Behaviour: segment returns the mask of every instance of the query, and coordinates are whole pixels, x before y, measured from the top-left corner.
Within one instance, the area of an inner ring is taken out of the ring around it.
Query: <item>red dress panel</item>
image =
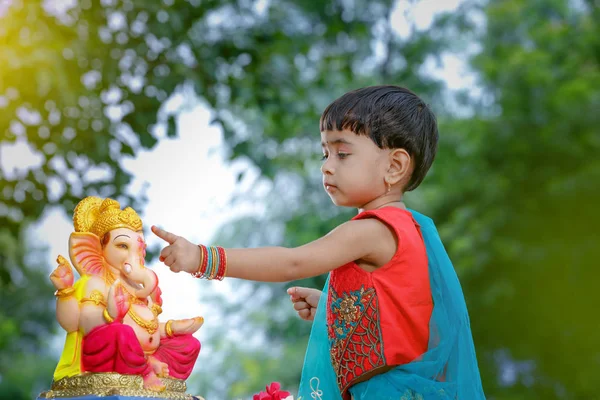
[[[427,256],[419,226],[409,211],[393,207],[361,212],[354,219],[376,218],[386,224],[396,236],[398,245],[396,253],[389,262],[372,272],[365,271],[354,261],[332,271],[330,275],[327,309],[327,322],[332,364],[336,373],[339,387],[344,399],[349,399],[348,387],[381,369],[408,363],[427,351],[429,336],[429,322],[433,307],[429,278]]]

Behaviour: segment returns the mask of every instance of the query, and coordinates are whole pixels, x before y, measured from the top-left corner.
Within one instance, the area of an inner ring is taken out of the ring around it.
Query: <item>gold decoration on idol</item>
[[[132,306],[127,313],[132,320],[139,326],[143,329],[146,330],[149,335],[153,335],[157,331],[159,327],[158,319],[154,315],[152,320],[147,320],[143,318],[133,310]]]
[[[161,380],[166,386],[165,390],[161,392],[151,391],[143,388],[143,380],[141,376],[131,375],[123,375],[116,373],[89,373],[87,374],[63,378],[52,383],[51,390],[41,393],[39,398],[44,399],[85,396],[89,396],[93,395],[101,397],[112,396],[119,396],[146,397],[163,399],[182,400],[193,400],[192,396],[185,393],[187,388],[185,381],[173,378],[161,378]]]
[[[112,230],[120,228],[127,228],[137,232],[142,230],[142,223],[141,219],[135,211],[130,206],[122,210],[118,201],[108,198],[104,200],[98,197],[90,196],[80,201],[75,209],[73,218],[74,226],[76,232],[87,232],[92,233],[101,238],[107,233]]]

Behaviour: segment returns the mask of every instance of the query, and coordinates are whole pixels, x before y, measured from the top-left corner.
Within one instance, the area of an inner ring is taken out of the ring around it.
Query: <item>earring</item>
[[[385,193],[389,193],[391,190],[391,185],[392,187],[391,183],[388,182],[387,179],[385,180],[387,187],[387,192]]]

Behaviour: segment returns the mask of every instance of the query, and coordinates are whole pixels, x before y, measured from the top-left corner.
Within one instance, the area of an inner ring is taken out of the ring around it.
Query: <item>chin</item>
[[[343,206],[339,200],[331,196],[330,197],[330,198],[333,204],[337,206]]]
[[[334,205],[341,207],[346,207],[353,208],[357,207],[355,205],[343,200],[336,199],[332,197],[331,199]]]
[[[347,196],[342,196],[341,193],[328,193],[329,196],[333,204],[340,207],[356,208],[360,208],[360,204],[357,201],[350,199],[349,200]]]

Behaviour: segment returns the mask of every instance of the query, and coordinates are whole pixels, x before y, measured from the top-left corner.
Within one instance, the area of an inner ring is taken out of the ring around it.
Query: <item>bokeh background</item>
[[[388,82],[412,88],[430,104],[439,117],[441,143],[436,163],[422,186],[407,196],[408,205],[434,218],[464,286],[486,395],[490,399],[600,399],[599,255],[600,251],[600,3],[596,0],[428,0],[0,0],[0,399],[30,399],[49,386],[64,335],[55,322],[53,289],[47,278],[58,252],[66,255],[71,213],[78,200],[87,195],[110,196],[138,209],[147,225],[156,223],[198,242],[230,246],[299,245],[323,235],[356,211],[335,208],[320,187],[318,118],[325,105],[349,89]],[[210,400],[247,398],[275,379],[294,392],[298,382],[310,325],[294,315],[283,285],[236,282],[201,282],[167,272],[153,259],[164,289],[166,317],[205,315],[206,323],[198,334],[204,346],[188,387]],[[321,287],[324,277],[295,283]],[[154,256],[161,243],[149,237]]]

